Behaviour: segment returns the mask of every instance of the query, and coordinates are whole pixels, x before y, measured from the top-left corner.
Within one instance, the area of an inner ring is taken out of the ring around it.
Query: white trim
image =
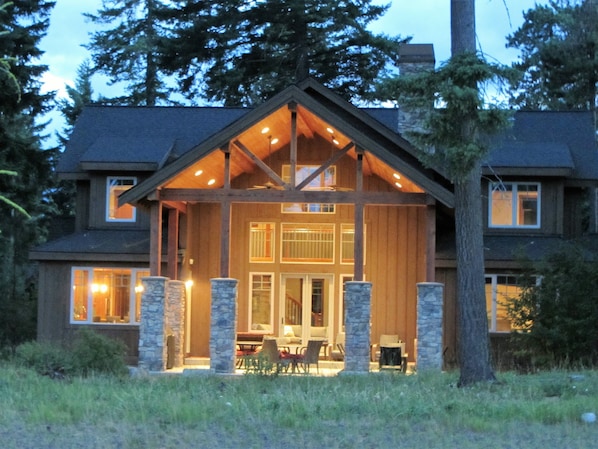
[[[137,177],[131,176],[108,176],[106,179],[106,190],[105,213],[105,221],[111,223],[136,222],[136,212],[137,208],[132,206],[132,218],[128,219],[111,218],[111,193],[112,181],[132,181],[132,185],[129,187],[131,188],[137,185]],[[125,191],[129,189],[123,190]]]
[[[251,332],[253,323],[252,301],[253,303],[253,275],[269,275],[271,278],[270,301],[270,308],[269,317],[270,323],[266,323],[271,325],[274,332],[274,306],[275,276],[275,272],[258,272],[250,271],[248,281],[249,285],[248,292],[248,328]]]
[[[488,227],[495,229],[537,229],[541,228],[541,206],[542,200],[541,187],[541,183],[537,182],[505,182],[500,181],[496,182],[488,182]],[[532,185],[537,186],[537,224],[533,225],[527,225],[517,224],[517,213],[518,203],[517,198],[518,186],[522,185]],[[493,197],[493,193],[496,189],[506,185],[512,186],[511,213],[512,221],[510,225],[497,225],[492,223]]]

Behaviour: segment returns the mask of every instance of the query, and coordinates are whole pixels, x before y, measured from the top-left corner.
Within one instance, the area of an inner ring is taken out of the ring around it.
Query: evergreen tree
[[[47,70],[46,66],[33,64],[40,57],[39,42],[46,32],[54,2],[41,0],[12,0],[0,8],[0,58],[3,62],[0,72],[0,169],[17,175],[0,177],[0,191],[2,195],[23,208],[33,218],[28,218],[9,204],[0,203],[0,252],[3,256],[3,262],[0,268],[0,315],[0,344],[8,342],[15,343],[35,336],[35,274],[28,260],[28,249],[43,238],[47,216],[47,204],[43,199],[43,193],[49,181],[52,151],[42,151],[38,135],[42,133],[43,126],[36,125],[35,120],[49,108],[48,104],[52,94],[40,95],[40,77]]]
[[[250,105],[260,103],[294,82],[311,76],[348,100],[359,100],[372,90],[374,81],[396,60],[400,39],[374,34],[367,29],[368,25],[384,14],[388,7],[371,4],[370,0],[332,1],[325,2],[312,0],[270,0],[257,2],[235,0],[212,2],[178,0],[176,25],[173,29],[174,38],[169,41],[170,49],[164,52],[163,65],[179,76],[182,88],[189,97],[204,95],[208,100],[234,104]]]
[[[524,13],[524,23],[517,31],[508,37],[508,47],[520,49],[520,62],[513,65],[524,74],[516,85],[516,94],[512,101],[516,107],[528,109],[572,110],[570,109],[595,110],[598,97],[598,0],[552,0],[546,5],[538,5]]]
[[[167,86],[158,63],[165,31],[164,20],[166,8],[161,0],[102,0],[103,7],[95,14],[84,14],[96,25],[113,27],[92,33],[90,43],[85,46],[91,51],[95,71],[107,75],[113,84],[121,82],[125,83],[125,95],[111,100],[111,103],[144,106],[154,106],[160,103],[168,103],[171,89]]]

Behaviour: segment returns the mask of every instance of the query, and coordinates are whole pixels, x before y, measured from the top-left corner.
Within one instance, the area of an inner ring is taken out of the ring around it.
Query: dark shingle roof
[[[507,168],[538,169],[558,169],[575,179],[581,180],[598,179],[598,150],[594,133],[593,117],[590,112],[577,111],[572,112],[534,111],[521,111],[515,113],[513,127],[498,138],[485,163],[494,169]]]

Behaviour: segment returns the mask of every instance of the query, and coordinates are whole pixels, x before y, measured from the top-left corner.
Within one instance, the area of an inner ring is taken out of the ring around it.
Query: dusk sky
[[[48,90],[55,90],[63,94],[65,84],[73,85],[78,67],[89,55],[86,49],[81,46],[89,41],[88,33],[91,29],[91,24],[82,16],[83,12],[95,13],[101,6],[102,0],[57,0],[51,18],[51,23],[47,37],[42,42],[42,49],[46,52],[41,62],[49,66],[49,70],[43,80]],[[412,43],[434,43],[437,64],[442,63],[450,57],[450,0],[405,0],[379,1],[375,3],[391,3],[391,7],[383,18],[372,26],[373,31],[382,32],[389,35],[412,36]],[[506,36],[514,32],[521,24],[523,19],[522,13],[538,4],[547,4],[548,0],[476,0],[476,27],[478,38],[478,49],[484,52],[488,61],[508,64],[517,58],[518,52],[505,49]],[[97,78],[94,82],[94,91],[96,95],[100,94],[111,95],[105,80]]]

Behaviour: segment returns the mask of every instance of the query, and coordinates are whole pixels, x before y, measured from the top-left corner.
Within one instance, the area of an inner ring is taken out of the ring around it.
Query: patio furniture
[[[300,352],[296,354],[291,354],[290,358],[293,364],[293,370],[301,366],[305,373],[309,373],[310,365],[316,364],[317,373],[319,374],[319,362],[320,350],[322,346],[323,342],[322,340],[309,340],[307,346],[300,349]]]
[[[331,361],[343,361],[345,356],[345,332],[340,332],[337,336],[335,340],[335,344],[331,345],[329,353]]]

